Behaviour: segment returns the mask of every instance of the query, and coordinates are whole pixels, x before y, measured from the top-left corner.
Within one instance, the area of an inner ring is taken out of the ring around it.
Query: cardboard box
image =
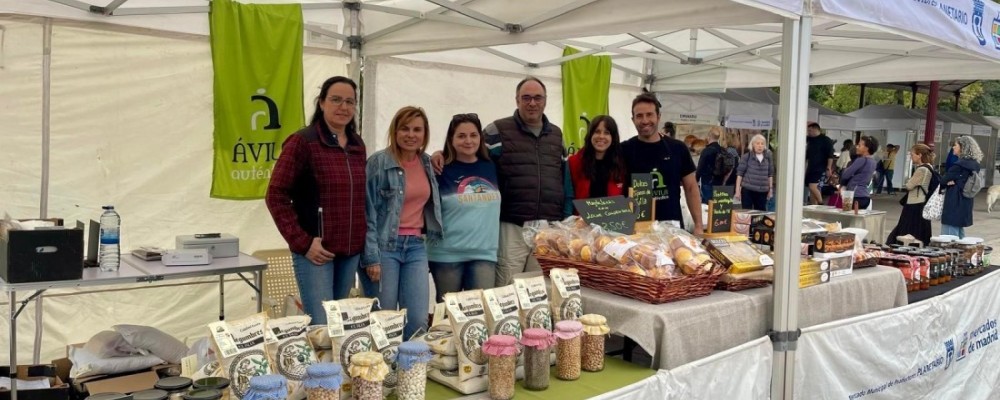
[[[17,366],[17,377],[22,380],[34,381],[35,380],[48,380],[50,385],[48,389],[25,390],[19,389],[16,396],[20,400],[68,400],[70,395],[70,390],[69,385],[63,382],[58,376],[56,366],[49,364],[40,364],[38,365],[21,365]],[[8,400],[12,397],[10,391],[5,389],[0,389],[0,400]],[[10,368],[7,366],[0,366],[0,376],[9,376]]]
[[[807,275],[814,275],[823,272],[828,272],[830,269],[830,264],[829,260],[815,259],[808,259],[800,261],[800,276]]]
[[[179,373],[181,366],[173,364],[164,364],[134,372],[114,375],[97,375],[71,380],[71,385],[74,391],[81,394],[92,394],[110,392],[130,393],[143,390],[153,389],[156,381],[165,376],[170,369],[175,369],[171,372]],[[67,358],[53,361],[58,371],[68,378],[72,363]],[[83,347],[84,343],[67,345],[67,357],[71,347]]]
[[[747,241],[746,237],[740,236],[727,236],[727,237],[708,239],[706,241],[707,249],[712,256],[728,268],[730,274],[740,274],[748,272],[757,271],[774,264],[773,258],[761,252]]]
[[[830,262],[830,269],[831,277],[837,277],[851,274],[853,270],[853,250],[834,253],[814,253],[814,259],[826,260]]]
[[[838,253],[854,249],[855,241],[855,236],[853,233],[845,232],[831,232],[827,233],[817,234],[814,239],[814,251],[820,253]]]
[[[828,283],[831,278],[830,272],[821,272],[814,274],[800,275],[799,280],[799,288],[805,288],[822,284]]]
[[[774,246],[774,232],[773,228],[769,228],[762,225],[752,225],[750,229],[751,231],[750,236],[750,240],[752,243],[770,246]]]

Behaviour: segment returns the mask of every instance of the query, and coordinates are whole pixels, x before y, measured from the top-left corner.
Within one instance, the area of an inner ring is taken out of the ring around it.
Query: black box
[[[48,379],[51,387],[47,389],[27,390],[19,389],[17,393],[18,400],[68,400],[70,393],[69,385],[61,381],[56,372],[56,367],[53,365],[18,365],[17,370],[18,378],[24,380],[37,380]],[[0,389],[0,400],[8,400],[12,397],[10,391],[5,389]],[[9,376],[9,366],[0,366],[0,376]]]
[[[9,283],[27,283],[81,279],[83,270],[83,229],[42,229],[40,230],[9,230],[6,240],[0,240],[0,278]]]

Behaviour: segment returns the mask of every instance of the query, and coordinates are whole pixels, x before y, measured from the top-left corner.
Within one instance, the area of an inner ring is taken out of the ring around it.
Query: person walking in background
[[[824,174],[828,176],[833,175],[833,162],[835,158],[833,141],[822,132],[819,123],[812,122],[807,125],[806,163],[805,184],[813,204],[823,204],[823,198],[818,184],[823,180]]]
[[[708,144],[701,152],[696,173],[696,178],[699,182],[701,194],[701,200],[703,204],[708,204],[708,201],[712,199],[714,186],[724,184],[723,177],[716,177],[718,157],[723,157],[724,150],[719,143],[721,131],[713,128],[708,135]]]
[[[767,201],[773,197],[774,179],[775,168],[771,154],[766,148],[766,141],[763,135],[757,134],[751,138],[748,152],[743,155],[736,172],[735,192],[734,201],[741,201],[743,208],[764,211],[766,210]]]
[[[366,154],[365,143],[358,133],[355,118],[357,102],[357,85],[350,78],[335,76],[326,80],[314,101],[316,106],[310,124],[286,139],[271,175],[265,202],[278,230],[287,243],[292,255],[293,269],[304,311],[311,317],[314,324],[324,325],[328,322],[321,302],[347,298],[354,284],[367,229],[365,210]]]
[[[669,121],[668,121],[664,123],[663,128],[663,132],[666,137],[672,138],[676,138],[676,128],[674,123]]]
[[[498,189],[495,165],[490,158],[483,138],[481,122],[476,114],[458,114],[453,117],[448,127],[443,154],[445,164],[437,179],[440,196],[443,232],[443,241],[428,243],[428,255],[430,270],[435,283],[437,302],[443,302],[443,294],[475,289],[489,289],[495,287],[497,254],[499,238],[501,196]]]
[[[886,191],[890,195],[895,195],[895,189],[893,185],[893,180],[896,157],[898,151],[898,147],[892,144],[887,144],[885,152],[885,157],[883,161],[884,166],[884,170],[883,174],[884,178]],[[880,186],[876,193],[881,193],[882,189]]]
[[[859,210],[867,209],[871,201],[868,187],[874,175],[876,167],[876,162],[872,159],[872,154],[877,152],[879,144],[876,139],[870,136],[865,136],[860,139],[856,147],[856,150],[859,157],[844,170],[841,175],[841,186],[842,190],[852,190],[854,193],[854,203]]]
[[[898,223],[886,240],[886,244],[902,244],[897,238],[901,236],[910,235],[927,245],[932,235],[931,222],[923,217],[922,212],[931,192],[937,189],[939,181],[933,169],[933,153],[928,145],[916,144],[910,150],[909,155],[915,167],[913,174],[904,184],[905,194],[901,202],[903,206]]]
[[[427,328],[429,304],[428,258],[425,242],[442,240],[442,221],[438,184],[425,151],[429,140],[429,129],[427,116],[421,108],[406,106],[397,111],[390,124],[388,147],[373,154],[368,160],[366,194],[367,234],[362,264],[364,268],[361,281],[366,297],[377,297],[382,309],[407,309],[407,319],[403,337],[409,337],[419,330]]]
[[[949,144],[949,150],[947,154],[944,170],[946,171],[951,168],[954,164],[958,162],[959,158],[955,153],[950,150],[955,144],[954,138]]]
[[[941,235],[953,235],[964,239],[964,228],[973,225],[973,214],[974,198],[968,198],[963,195],[963,189],[968,179],[972,179],[972,175],[980,171],[980,162],[983,158],[983,154],[977,142],[971,136],[961,136],[956,139],[951,151],[960,159],[951,166],[941,178],[941,185],[945,195],[941,221],[942,226]]]
[[[573,185],[573,189],[576,199],[580,199],[623,195],[625,178],[625,161],[622,156],[619,131],[615,120],[607,115],[600,115],[591,120],[582,150],[569,158],[568,163]]]

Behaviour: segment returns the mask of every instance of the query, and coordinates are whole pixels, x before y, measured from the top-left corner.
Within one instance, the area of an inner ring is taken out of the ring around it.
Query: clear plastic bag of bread
[[[580,260],[579,254],[583,246],[587,245],[587,239],[591,234],[592,226],[584,221],[580,216],[571,216],[563,220],[553,223],[553,227],[561,231],[561,234],[551,236],[554,240],[555,250],[563,257]]]
[[[631,241],[628,237],[616,232],[609,231],[597,226],[592,232],[592,240],[589,248],[592,252],[591,258],[593,263],[607,267],[618,267],[621,263],[616,257],[611,255],[610,251],[619,247],[617,246],[628,246],[627,242]],[[587,258],[586,255],[582,255],[581,259]]]
[[[528,246],[532,248],[534,253],[538,255],[558,256],[561,255],[557,249],[557,244],[560,240],[559,237],[565,234],[562,229],[551,224],[545,220],[535,220],[533,221],[528,221],[524,224],[522,232],[523,237]]]
[[[717,265],[708,252],[702,246],[699,239],[686,231],[669,224],[654,224],[651,230],[657,236],[660,241],[666,240],[676,265],[687,275],[694,275],[709,274],[715,271]]]
[[[594,240],[598,236],[602,230],[598,225],[588,225],[587,228],[574,229],[568,233],[569,239],[569,257],[575,260],[591,263],[595,262]]]

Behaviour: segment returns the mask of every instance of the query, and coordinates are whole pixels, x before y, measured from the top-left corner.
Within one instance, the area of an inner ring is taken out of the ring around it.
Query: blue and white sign
[[[773,121],[769,116],[739,115],[731,115],[726,118],[725,125],[727,128],[740,129],[747,129],[768,130],[772,129]]]
[[[959,47],[978,53],[992,59],[1000,60],[1000,5],[990,0],[907,0],[885,1],[859,0],[815,0],[814,2],[823,13],[876,25],[898,34],[910,37],[917,37],[925,41]]]

